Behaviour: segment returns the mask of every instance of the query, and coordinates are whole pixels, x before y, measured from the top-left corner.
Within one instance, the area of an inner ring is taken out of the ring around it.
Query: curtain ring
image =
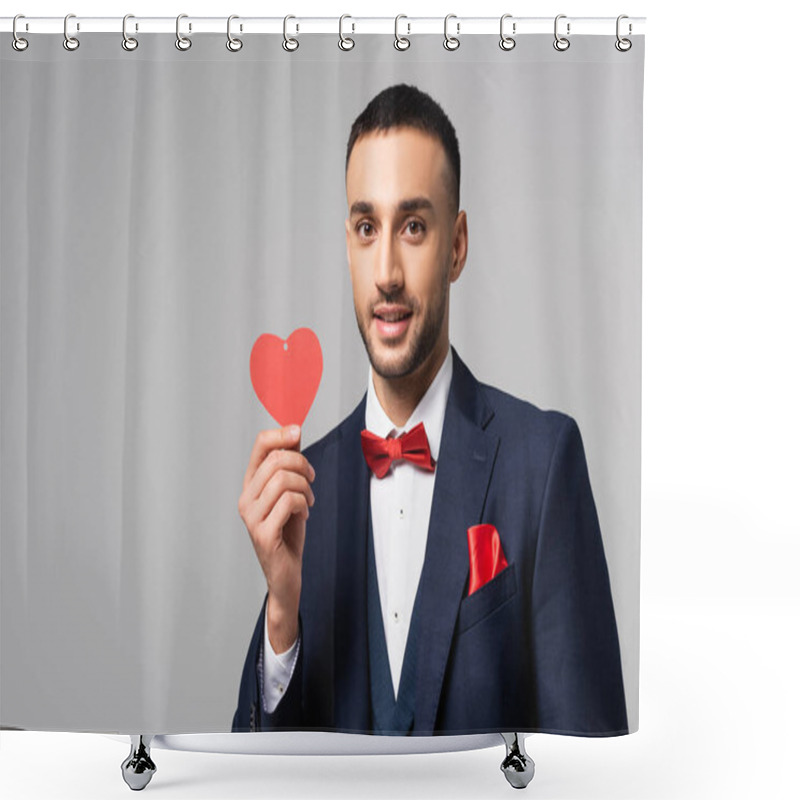
[[[450,36],[448,32],[448,21],[453,18],[457,18],[455,14],[449,14],[445,17],[444,24],[444,36],[443,47],[449,51],[455,51],[460,45],[460,39],[457,37],[460,32],[460,22],[457,22],[456,29],[456,36]]]
[[[299,45],[299,40],[296,38],[288,36],[287,27],[288,20],[297,18],[292,15],[288,15],[284,18],[283,29],[283,34],[284,40],[282,43],[283,48],[288,52],[292,52],[298,49]],[[295,27],[299,32],[299,24]]]
[[[504,32],[504,23],[507,18],[512,18],[512,14],[503,14],[500,20],[500,40],[499,45],[502,50],[509,51],[515,47],[516,43],[515,39],[511,36],[506,35]],[[515,26],[515,22],[512,22],[512,33],[516,33]]]
[[[65,16],[64,23],[64,38],[63,47],[69,51],[74,51],[79,47],[80,41],[75,37],[68,36],[68,20],[77,16],[71,13]]]
[[[233,19],[239,19],[239,15],[229,15],[227,23],[227,38],[226,47],[231,52],[237,52],[242,49],[243,43],[241,39],[232,36],[231,29],[231,23]]]
[[[182,51],[186,51],[191,47],[192,43],[191,39],[182,35],[180,31],[180,20],[183,18],[188,18],[188,14],[179,14],[176,20],[176,40],[175,44],[176,48]]]
[[[407,19],[406,15],[402,14],[396,16],[394,30],[395,37],[394,46],[398,51],[406,51],[410,46],[410,39],[399,36],[399,19]],[[406,33],[410,34],[410,24],[407,23],[408,32]]]
[[[568,18],[565,14],[560,14],[555,17],[554,26],[554,35],[555,37],[553,45],[556,50],[560,52],[566,51],[570,47],[570,43],[569,39],[559,34],[558,27],[559,20]],[[571,26],[569,22],[567,22],[567,35],[569,35]]]
[[[630,18],[626,15],[621,15],[617,18],[616,25],[616,39],[615,46],[618,51],[622,52],[626,52],[631,49],[632,43],[630,39],[621,37],[620,32],[620,24],[621,20]],[[633,31],[630,22],[628,26],[629,30],[629,34]]]
[[[126,28],[127,20],[130,18],[134,18],[134,14],[127,14],[123,17],[122,26],[122,35],[123,37],[121,45],[126,51],[132,51],[136,49],[139,43],[137,38],[128,35]]]
[[[13,35],[12,42],[12,47],[19,52],[24,51],[28,46],[29,42],[24,38],[20,37],[17,31],[17,20],[21,18],[25,18],[23,14],[19,14],[14,17],[12,25],[12,31]]]
[[[343,23],[345,19],[352,19],[351,15],[347,14],[342,14],[339,20],[339,39],[338,46],[343,51],[348,51],[353,49],[355,42],[353,38],[344,36],[343,31]],[[352,33],[355,29],[355,25],[352,22]]]

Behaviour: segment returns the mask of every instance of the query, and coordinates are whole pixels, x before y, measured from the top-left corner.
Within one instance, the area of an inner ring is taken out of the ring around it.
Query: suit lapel
[[[432,503],[425,555],[419,588],[419,632],[416,701],[414,728],[418,734],[433,732],[448,658],[459,609],[469,575],[467,528],[482,521],[484,503],[499,441],[498,437],[484,429],[494,414],[478,383],[453,349],[453,373],[446,408]]]
[[[361,449],[360,432],[364,427],[366,400],[365,396],[341,428],[340,458],[335,461],[341,467],[337,479],[338,515],[336,556],[334,658],[334,718],[338,730],[367,731],[370,727],[367,620],[367,543],[370,504],[369,489],[369,472]]]
[[[469,575],[467,528],[482,521],[483,509],[499,439],[484,429],[494,414],[478,384],[453,347],[453,374],[447,402],[434,487],[424,563],[418,591],[419,637],[414,730],[419,733],[433,732],[454,629]],[[341,427],[338,485],[338,514],[336,554],[334,661],[334,717],[337,730],[364,731],[370,728],[367,616],[367,540],[370,508],[369,473],[361,448],[360,433],[365,425],[366,395]]]

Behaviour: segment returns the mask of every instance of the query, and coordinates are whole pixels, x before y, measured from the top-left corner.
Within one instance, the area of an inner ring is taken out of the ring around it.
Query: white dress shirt
[[[370,474],[370,507],[372,518],[375,558],[382,616],[394,691],[397,696],[410,621],[424,560],[436,470],[430,473],[403,459],[394,462],[386,476],[380,479]],[[383,409],[375,392],[372,368],[369,369],[365,417],[366,429],[379,436],[398,436],[423,421],[434,463],[438,461],[446,404],[452,377],[452,350],[448,347],[448,354],[432,383],[403,427],[397,428]],[[263,673],[264,704],[268,714],[274,711],[288,684],[294,670],[299,649],[299,639],[285,653],[275,654],[270,644],[265,616]]]

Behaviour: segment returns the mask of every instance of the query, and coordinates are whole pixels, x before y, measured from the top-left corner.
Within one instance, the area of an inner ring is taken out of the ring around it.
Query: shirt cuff
[[[269,640],[267,622],[265,614],[263,644],[263,651],[259,660],[263,669],[262,674],[262,706],[267,714],[272,714],[286,691],[294,671],[299,653],[300,634],[288,650],[280,654],[275,653]]]

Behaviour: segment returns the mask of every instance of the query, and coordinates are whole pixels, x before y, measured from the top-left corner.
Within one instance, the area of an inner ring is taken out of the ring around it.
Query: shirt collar
[[[452,348],[448,346],[448,353],[437,374],[404,426],[398,429],[387,415],[381,405],[374,388],[372,367],[369,368],[367,397],[365,413],[365,423],[367,430],[379,436],[398,435],[412,428],[420,422],[423,422],[433,459],[438,460],[447,399],[451,382],[453,367]]]

